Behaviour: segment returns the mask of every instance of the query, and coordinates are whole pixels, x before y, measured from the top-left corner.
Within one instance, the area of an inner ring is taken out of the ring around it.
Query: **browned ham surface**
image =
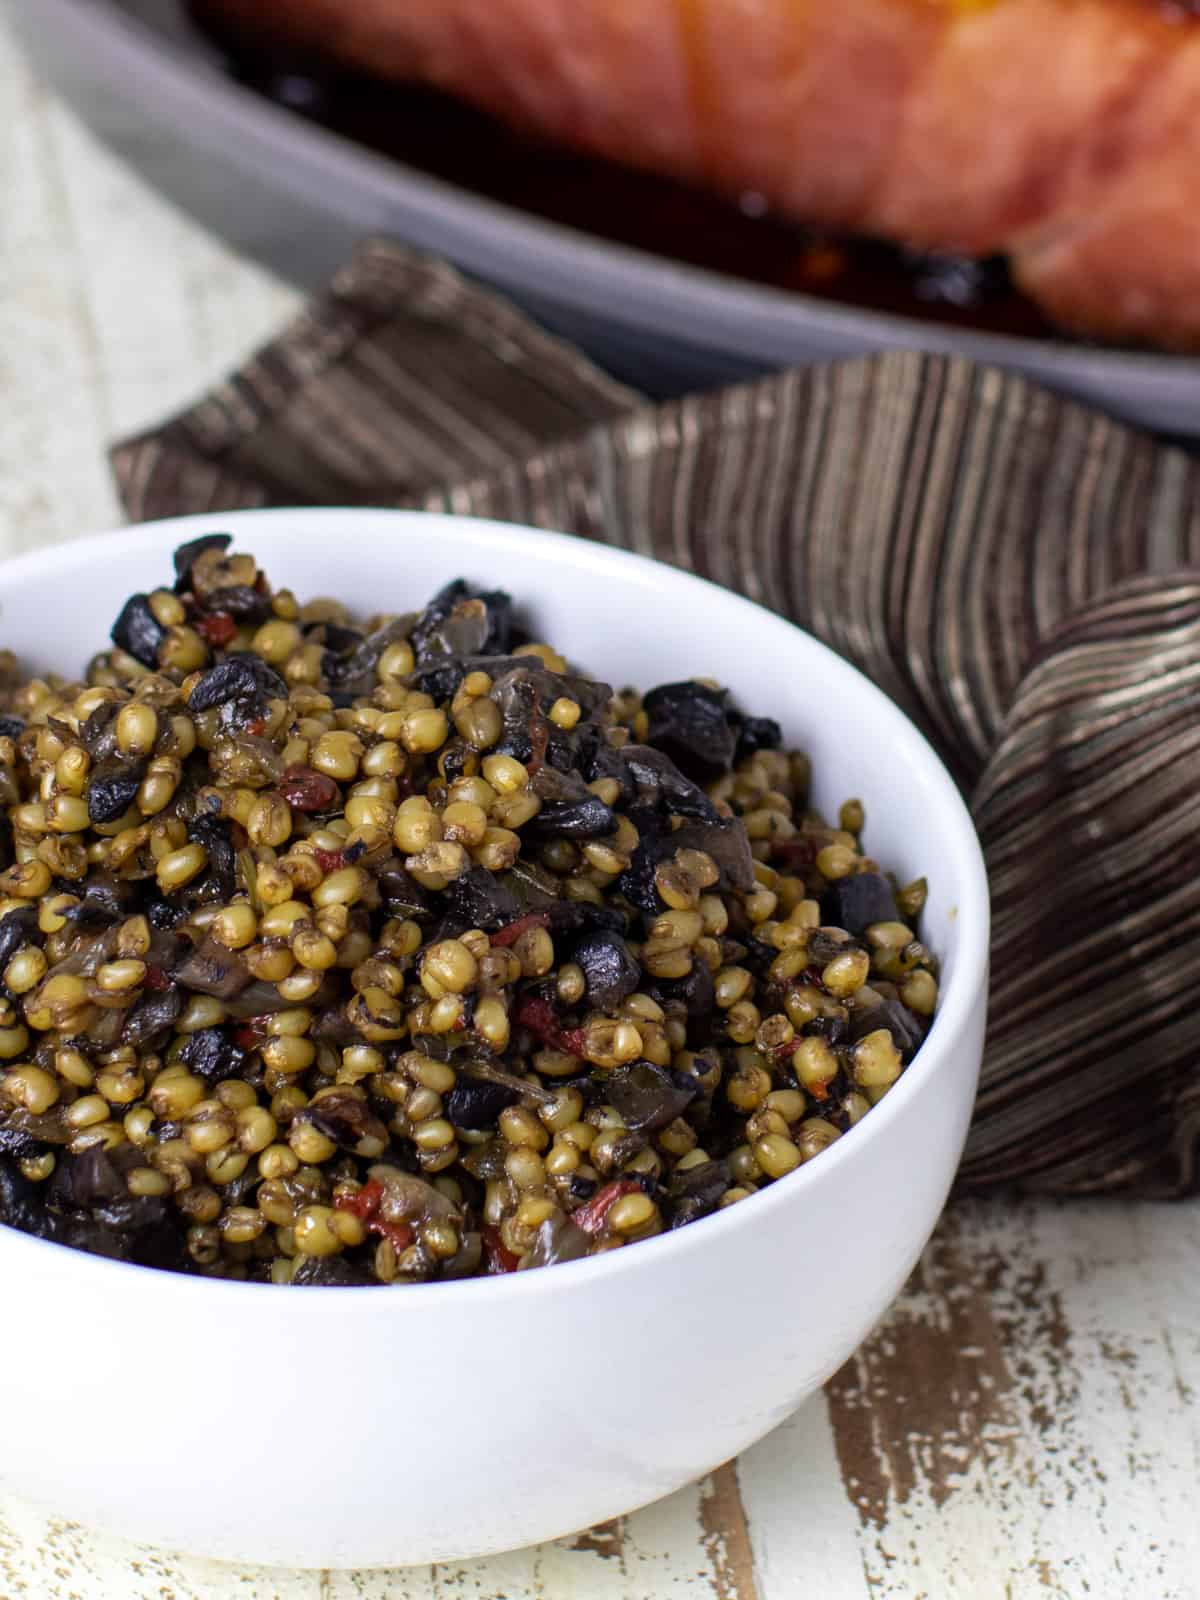
[[[738,194],[753,190],[779,211],[798,220],[931,249],[1007,256],[1018,284],[1064,327],[1106,338],[1200,349],[1200,27],[1187,5],[1155,0],[205,0],[206,8],[243,29],[304,44],[385,77],[435,84],[508,120],[588,152]]]

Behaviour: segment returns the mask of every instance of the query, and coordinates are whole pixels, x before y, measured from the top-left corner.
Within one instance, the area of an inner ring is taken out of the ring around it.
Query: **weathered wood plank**
[[[1172,1208],[1116,1203],[990,1203],[959,1206],[944,1222],[905,1294],[882,1328],[830,1384],[828,1396],[843,1478],[860,1514],[864,1566],[875,1595],[1076,1597],[1085,1594],[1194,1600],[1200,1568],[1200,1528],[1185,1508],[1194,1491],[1197,1441],[1194,1381],[1199,1360],[1196,1205]]]
[[[151,424],[195,398],[236,365],[300,306],[300,296],[251,264],[234,257],[217,240],[147,191],[143,184],[96,143],[69,113],[55,106],[47,118],[49,142],[60,172],[70,244],[81,267],[80,290],[95,359],[106,433],[103,443]],[[87,172],[88,182],[78,182],[75,175]]]
[[[0,103],[6,110],[6,133],[0,148],[0,392],[0,555],[113,525],[122,519],[105,462],[105,449],[114,439],[178,408],[237,363],[298,307],[297,293],[239,259],[150,191],[91,138],[36,82],[0,21]]]
[[[61,536],[66,529],[112,522],[118,513],[99,443],[108,433],[91,329],[82,291],[83,269],[70,240],[62,180],[49,131],[45,94],[29,77],[4,33],[0,33],[0,103],[5,109],[6,133],[0,144],[0,193],[4,197],[0,236],[0,553],[9,554]]]
[[[825,1396],[818,1395],[739,1460],[738,1473],[748,1524],[761,1600],[867,1600],[871,1593],[859,1553],[859,1520],[843,1484]]]

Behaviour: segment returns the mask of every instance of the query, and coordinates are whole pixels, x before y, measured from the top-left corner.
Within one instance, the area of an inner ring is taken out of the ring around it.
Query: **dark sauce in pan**
[[[694,187],[558,148],[508,129],[470,106],[418,86],[399,85],[274,50],[251,50],[220,37],[209,27],[235,78],[293,112],[369,148],[472,193],[605,240],[737,278],[853,306],[993,332],[1045,337],[1055,333],[1036,306],[1012,285],[1003,259],[976,260],[906,251],[880,242],[832,237],[774,218],[750,195],[740,207]],[[203,0],[193,0],[192,13],[203,26]]]

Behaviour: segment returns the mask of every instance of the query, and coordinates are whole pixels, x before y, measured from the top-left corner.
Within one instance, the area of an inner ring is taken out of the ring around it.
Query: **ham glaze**
[[[501,118],[587,152],[708,186],[731,195],[754,190],[780,212],[804,222],[936,250],[1007,257],[1018,285],[1063,327],[1104,338],[1200,350],[1200,28],[1188,5],[1156,0],[205,0],[205,8],[242,31],[314,48],[383,77],[428,83],[467,99]]]

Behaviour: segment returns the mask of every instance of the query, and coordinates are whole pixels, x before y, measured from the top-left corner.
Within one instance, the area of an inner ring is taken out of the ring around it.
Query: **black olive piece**
[[[806,1031],[811,1034],[823,1038],[831,1047],[836,1048],[848,1042],[850,1027],[848,1018],[835,1014],[816,1018],[808,1027]]]
[[[0,737],[9,737],[15,739],[24,731],[25,723],[21,718],[9,715],[0,715]]]
[[[232,702],[246,709],[265,709],[265,702],[272,698],[287,699],[288,689],[283,679],[260,657],[249,654],[239,654],[229,658],[206,671],[196,684],[188,701],[188,712],[194,713]]]
[[[0,1118],[0,1157],[10,1157],[14,1159],[21,1159],[38,1152],[39,1146],[37,1142],[29,1132],[23,1129],[6,1126]]]
[[[342,1009],[337,1008],[324,1011],[318,1016],[311,1030],[311,1037],[318,1042],[328,1043],[340,1049],[364,1043],[363,1035],[346,1017]]]
[[[841,928],[855,936],[862,934],[872,923],[902,921],[888,880],[880,873],[863,872],[832,881],[827,888],[821,902],[822,917],[826,925]]]
[[[192,1034],[180,1052],[179,1059],[197,1076],[209,1083],[236,1076],[241,1072],[247,1053],[234,1040],[232,1030],[226,1026],[219,1025],[199,1030]]]
[[[454,1126],[470,1131],[486,1131],[494,1127],[501,1112],[518,1101],[517,1093],[504,1085],[461,1075],[443,1102],[444,1116]]]
[[[717,821],[719,816],[714,803],[700,787],[684,775],[667,755],[646,745],[626,745],[618,752],[633,783],[638,802],[649,807],[703,820]]]
[[[146,594],[141,593],[130,596],[111,629],[110,636],[115,644],[144,665],[153,669],[158,667],[158,650],[166,635],[166,631],[153,615]]]
[[[514,727],[507,729],[494,747],[494,753],[507,756],[528,766],[533,757],[533,742],[528,730],[524,728]]]
[[[665,905],[658,893],[655,880],[658,866],[664,853],[655,839],[643,839],[632,855],[629,866],[616,880],[617,891],[649,919],[660,915]]]
[[[226,902],[233,898],[237,890],[236,867],[237,853],[232,841],[231,823],[226,819],[203,814],[194,819],[188,827],[187,840],[203,845],[208,855],[208,866],[204,881],[209,893],[208,898],[218,898]]]
[[[172,929],[188,917],[189,913],[185,908],[174,905],[162,898],[155,898],[148,901],[144,907],[145,913],[152,927],[159,931]]]
[[[624,936],[628,930],[628,918],[615,906],[598,906],[589,902],[563,899],[552,902],[548,908],[549,930],[554,938],[576,932],[603,932]]]
[[[694,959],[690,972],[683,978],[672,980],[658,980],[655,986],[655,993],[665,1000],[677,999],[683,1002],[689,1019],[708,1017],[715,1009],[715,986],[712,972],[706,962],[700,959]]]
[[[778,950],[762,941],[748,935],[741,941],[743,945],[743,954],[740,959],[742,965],[746,966],[756,977],[763,978],[779,954]]]
[[[200,536],[177,547],[173,558],[175,571],[177,576],[176,592],[182,592],[189,584],[192,567],[197,559],[204,551],[214,548],[226,550],[232,542],[232,535],[227,533],[215,533]]]
[[[591,1199],[596,1192],[598,1186],[596,1180],[574,1174],[570,1179],[568,1185],[568,1191],[571,1198],[583,1202]]]
[[[57,1219],[47,1211],[40,1191],[41,1185],[32,1183],[21,1174],[14,1161],[0,1153],[0,1222],[43,1239],[54,1239],[58,1232]]]
[[[322,641],[326,649],[336,656],[343,656],[355,649],[364,641],[365,635],[360,631],[332,621],[317,625],[322,629]]]
[[[564,731],[550,722],[545,755],[545,766],[564,774],[575,773],[578,768],[578,759],[576,751],[576,736],[574,731]]]
[[[226,614],[243,623],[255,623],[265,621],[271,614],[273,608],[270,594],[249,585],[238,584],[221,587],[206,597],[203,608],[207,612],[218,612]]]
[[[917,1051],[926,1036],[927,1024],[908,1008],[897,998],[886,996],[878,1006],[857,1008],[851,1011],[846,1033],[846,1043],[854,1043],[876,1029],[887,1028],[902,1060],[907,1063]]]
[[[732,1176],[725,1160],[711,1160],[672,1177],[668,1206],[671,1229],[683,1226],[709,1214],[715,1210],[722,1196],[730,1186]]]
[[[617,826],[617,817],[613,810],[594,795],[587,795],[577,800],[547,803],[525,829],[525,834],[540,839],[590,840],[605,837],[613,833]]]
[[[302,1286],[343,1288],[358,1287],[376,1284],[378,1280],[365,1264],[352,1261],[343,1256],[325,1257],[301,1256],[299,1264],[289,1281],[292,1286]]]
[[[511,889],[483,867],[473,866],[448,885],[443,898],[445,924],[459,932],[472,927],[492,932],[516,920],[521,915],[521,908]],[[381,883],[386,900],[388,889]]]
[[[632,1132],[657,1131],[679,1117],[700,1094],[700,1087],[690,1075],[644,1061],[637,1061],[614,1069],[606,1081],[608,1099]]]
[[[43,944],[45,935],[39,930],[37,908],[33,905],[24,905],[8,912],[0,920],[0,971],[4,968],[15,953],[26,943]]]
[[[513,647],[513,604],[510,594],[498,590],[483,593],[478,596],[487,609],[488,632],[482,650],[485,655],[506,656]]]
[[[146,761],[131,762],[114,755],[94,766],[88,785],[87,799],[89,820],[96,824],[112,822],[124,814],[135,800],[145,773]]]
[[[453,738],[443,749],[438,761],[438,768],[445,782],[450,784],[466,774],[469,764],[476,753],[472,747],[460,738]]]
[[[587,1000],[591,1006],[603,1011],[613,1010],[637,989],[641,973],[639,965],[630,954],[623,939],[618,933],[599,929],[583,935],[571,949],[571,959],[579,965],[584,974]]]
[[[345,657],[334,657],[323,662],[322,670],[343,689],[368,692],[370,678],[385,650],[392,644],[403,640],[408,633],[409,619],[397,618],[368,635]]]
[[[153,993],[148,996],[130,1012],[122,1028],[120,1043],[142,1049],[167,1032],[183,1011],[183,996],[177,986],[173,985],[160,993]]]
[[[571,736],[576,769],[585,782],[590,784],[601,778],[610,778],[616,781],[620,790],[616,803],[623,808],[634,799],[634,786],[628,770],[618,750],[608,743],[602,726],[595,720],[588,719],[579,721]]]
[[[761,750],[776,750],[782,745],[782,731],[780,725],[771,718],[740,717],[737,722],[737,743],[734,755],[734,765],[739,764]]]
[[[731,769],[735,753],[736,738],[727,716],[727,695],[691,680],[658,686],[643,697],[642,707],[648,719],[647,743],[668,755],[686,776],[702,781],[708,781]]]
[[[461,661],[448,660],[417,670],[405,681],[412,689],[428,695],[439,704],[453,699],[466,675],[467,669]]]

